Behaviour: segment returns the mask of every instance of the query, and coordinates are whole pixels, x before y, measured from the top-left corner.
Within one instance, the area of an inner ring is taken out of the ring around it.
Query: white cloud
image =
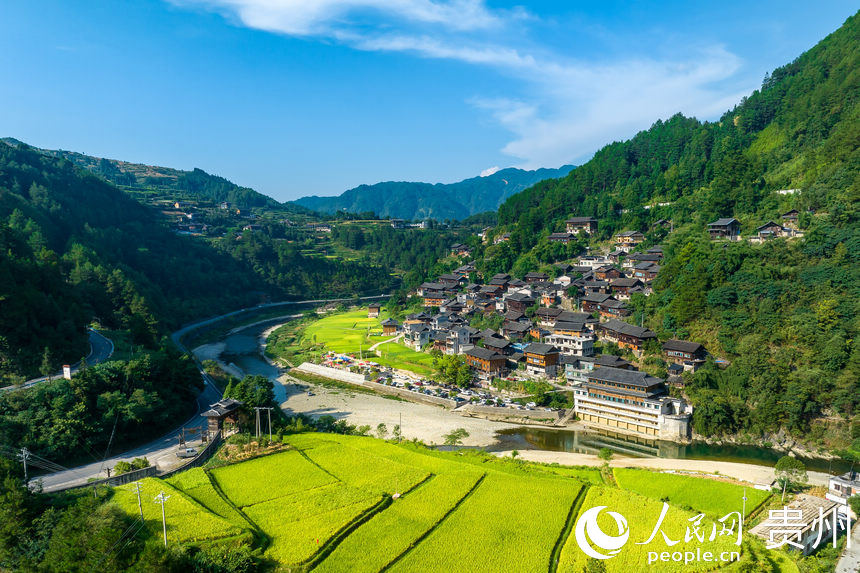
[[[483,177],[487,177],[501,170],[502,169],[498,166],[495,166],[488,168],[481,171],[480,176]]]
[[[655,121],[679,113],[709,118],[730,107],[750,90],[747,84],[728,89],[722,84],[736,75],[742,61],[720,46],[703,52],[693,50],[674,60],[658,60],[635,56],[607,63],[577,62],[547,51],[525,50],[515,45],[515,29],[520,30],[536,18],[522,9],[506,11],[488,8],[483,0],[170,0],[176,4],[209,7],[236,19],[244,26],[280,34],[334,41],[358,50],[410,53],[420,57],[453,60],[497,70],[501,74],[516,79],[528,96],[516,98],[473,98],[470,103],[487,113],[514,135],[501,151],[517,159],[520,167],[554,166],[584,159],[601,146],[613,140],[626,138]],[[505,44],[495,38],[509,38]]]

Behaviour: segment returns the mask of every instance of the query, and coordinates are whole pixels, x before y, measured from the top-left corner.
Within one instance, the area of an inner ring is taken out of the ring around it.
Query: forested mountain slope
[[[262,297],[299,298],[387,290],[393,285],[389,271],[377,266],[302,255],[297,246],[284,241],[260,241],[250,236],[221,247],[215,241],[179,236],[169,230],[154,210],[140,204],[114,186],[60,158],[20,145],[0,145],[0,296],[0,377],[16,374],[34,375],[46,347],[56,363],[76,360],[86,353],[85,325],[95,319],[106,327],[130,329],[136,344],[154,344],[159,335],[193,318],[213,315],[260,301]]]
[[[306,209],[291,203],[282,204],[271,198],[247,187],[242,187],[224,178],[210,174],[198,168],[188,171],[91,156],[71,151],[31,148],[39,152],[53,157],[65,159],[113,184],[127,189],[144,190],[157,190],[171,192],[181,199],[192,199],[216,203],[227,202],[232,206],[242,209],[258,208],[275,208],[285,211],[306,212]],[[13,146],[23,143],[13,138],[5,138],[0,140]]]
[[[584,240],[565,245],[547,242],[548,233],[564,230],[564,220],[571,216],[593,216],[599,220],[599,230],[590,245],[612,248],[604,241],[620,230],[644,231],[648,246],[661,242],[667,254],[650,298],[634,298],[635,320],[653,328],[662,338],[688,338],[704,343],[711,352],[732,362],[726,370],[707,368],[698,373],[685,389],[697,406],[695,428],[703,434],[753,432],[780,428],[808,433],[812,419],[830,415],[852,418],[860,401],[860,352],[857,341],[860,300],[860,231],[857,224],[860,176],[860,18],[856,13],[839,29],[791,63],[766,76],[761,87],[714,123],[678,116],[656,123],[630,140],[608,145],[562,180],[543,182],[509,199],[499,209],[500,226],[494,233],[511,232],[510,242],[483,247],[483,268],[487,273],[513,269],[517,275],[571,256],[587,245]],[[788,209],[799,209],[803,239],[776,239],[757,246],[748,242],[711,242],[707,235],[707,224],[719,217],[739,218],[744,236],[769,220],[778,221]],[[671,220],[671,225],[654,227],[659,220]]]
[[[503,169],[487,176],[470,178],[453,184],[406,182],[384,182],[371,185],[364,185],[351,189],[336,197],[309,196],[298,199],[294,203],[319,212],[330,213],[343,210],[354,213],[372,212],[379,216],[416,220],[430,218],[442,221],[446,219],[461,220],[478,213],[497,209],[502,202],[512,195],[540,181],[552,178],[563,177],[574,168],[568,165],[557,169],[541,169],[530,171],[513,168]]]

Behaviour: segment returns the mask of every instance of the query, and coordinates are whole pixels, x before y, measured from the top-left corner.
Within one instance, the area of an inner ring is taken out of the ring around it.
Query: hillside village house
[[[539,272],[530,272],[525,275],[524,279],[526,283],[534,283],[543,282],[547,281],[549,277],[545,273]]]
[[[618,278],[611,281],[610,288],[613,295],[620,300],[627,300],[635,292],[644,292],[644,283],[638,278],[633,277],[631,278]]]
[[[793,209],[781,215],[781,218],[785,223],[788,226],[796,229],[798,224],[799,215],[799,211],[797,209]]]
[[[421,323],[405,324],[404,327],[404,344],[416,351],[420,351],[430,340],[431,329],[425,324]]]
[[[636,265],[633,270],[633,277],[640,279],[644,282],[648,283],[657,277],[658,274],[661,267],[659,265],[649,262],[643,262]]]
[[[600,318],[606,320],[616,318],[626,317],[630,314],[630,310],[627,305],[626,302],[618,300],[611,296],[610,298],[601,303],[597,303],[597,308]]]
[[[684,370],[695,371],[704,363],[707,353],[705,349],[701,344],[689,341],[677,340],[672,339],[666,341],[663,345],[663,352],[667,361],[677,364],[682,366]]]
[[[512,341],[521,340],[529,331],[531,327],[530,322],[508,321],[503,324],[502,331],[503,336]]]
[[[688,440],[690,436],[690,420],[693,409],[684,400],[667,396],[665,381],[643,372],[602,366],[587,373],[587,381],[574,387],[575,413],[584,423],[596,426],[649,437],[656,439]]]
[[[631,248],[636,246],[643,242],[645,238],[641,232],[637,231],[625,231],[615,235],[615,243],[621,248]]]
[[[566,229],[568,233],[577,234],[584,232],[588,234],[593,234],[597,232],[597,220],[591,217],[573,217],[566,220]]]
[[[380,314],[381,307],[381,303],[371,303],[368,308],[368,318],[378,318]]]
[[[828,484],[828,491],[826,495],[827,499],[844,505],[848,503],[848,498],[856,495],[860,495],[860,473],[853,470],[839,476],[830,476]]]
[[[597,328],[598,337],[602,340],[616,343],[620,348],[629,349],[635,354],[640,355],[647,340],[656,340],[656,334],[648,329],[630,324],[619,320],[613,319],[603,323],[599,324]]]
[[[492,350],[476,346],[464,352],[466,363],[485,377],[500,376],[504,373],[506,369],[507,359],[502,355]]]
[[[594,269],[594,277],[597,279],[602,281],[620,278],[624,276],[622,272],[618,269],[611,265],[605,265]]]
[[[536,343],[530,343],[523,351],[526,363],[526,370],[529,374],[543,376],[550,378],[554,378],[557,374],[557,367],[559,363],[559,350],[550,344]]]
[[[734,218],[721,218],[708,224],[708,231],[711,239],[721,239],[738,240],[740,236],[740,224],[738,220]]]
[[[594,338],[591,334],[581,335],[574,335],[562,334],[557,331],[548,335],[545,339],[546,343],[559,349],[559,352],[564,355],[583,356],[592,356],[594,352],[593,348]]]
[[[756,230],[756,235],[760,241],[778,237],[792,237],[795,233],[790,229],[771,221],[768,222],[760,226]]]
[[[399,323],[393,319],[389,318],[382,321],[381,325],[383,329],[383,335],[388,336],[392,336],[396,335],[399,328]]]
[[[509,296],[505,299],[506,305],[508,310],[518,311],[523,313],[535,303],[535,299],[528,295],[520,293],[516,293]]]
[[[662,255],[657,253],[630,253],[625,259],[622,264],[622,267],[630,269],[634,268],[639,263],[647,262],[657,264],[662,260]]]
[[[549,242],[557,242],[561,243],[566,244],[570,242],[575,239],[576,235],[572,233],[566,232],[559,232],[555,233],[551,233],[548,237]]]

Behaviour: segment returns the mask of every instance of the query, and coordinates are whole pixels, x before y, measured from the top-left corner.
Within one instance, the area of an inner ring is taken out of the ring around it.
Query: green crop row
[[[476,490],[425,539],[391,568],[393,572],[435,571],[479,573],[500,571],[547,572],[551,550],[564,527],[570,508],[583,485],[575,481],[560,478],[542,477],[527,479],[492,471]]]
[[[702,518],[700,531],[704,537],[704,542],[693,536],[690,542],[684,541],[688,526],[695,533],[695,524],[689,520],[697,514],[670,506],[660,528],[674,544],[669,546],[660,532],[646,545],[637,544],[649,540],[661,514],[663,503],[629,492],[613,488],[591,487],[579,511],[579,517],[591,507],[606,506],[605,510],[598,514],[597,523],[606,535],[614,537],[620,534],[615,520],[609,515],[610,511],[619,513],[626,519],[629,530],[629,540],[620,549],[619,553],[604,561],[608,573],[654,570],[665,571],[709,571],[728,565],[723,563],[696,561],[686,563],[673,561],[648,564],[649,552],[662,553],[689,552],[696,553],[697,548],[717,556],[724,552],[742,551],[735,543],[738,529],[736,522],[734,530],[735,535],[720,535],[722,524],[717,523],[717,535],[714,541],[709,540],[714,522],[707,518]],[[579,545],[572,530],[562,550],[558,568],[558,573],[579,573],[584,569],[588,558]],[[606,555],[607,551],[594,547],[600,553]]]
[[[741,511],[743,506],[743,496],[747,495],[746,508],[747,515],[768,497],[770,493],[750,487],[744,487],[724,482],[676,474],[660,473],[643,470],[618,468],[613,471],[618,486],[654,499],[665,500],[676,506],[702,512],[714,517],[721,517],[730,512]]]
[[[236,506],[241,507],[258,503],[336,482],[335,478],[308,461],[298,451],[288,451],[279,454],[261,457],[241,463],[215,468],[211,473],[225,494]]]
[[[371,453],[342,443],[331,443],[303,451],[311,460],[345,483],[358,488],[367,489],[382,493],[394,494],[404,492],[427,477],[428,472]]]
[[[306,561],[323,546],[330,537],[380,501],[381,497],[340,484],[314,489],[305,496],[294,496],[294,500],[274,499],[245,508],[245,512],[272,540],[266,552],[266,556],[284,565],[294,565]]]
[[[164,481],[166,481],[217,515],[241,527],[247,527],[247,523],[242,517],[216,490],[205,471],[201,468],[194,468],[175,475]]]
[[[314,571],[322,573],[335,573],[347,569],[354,573],[376,573],[407,550],[414,544],[439,521],[470,491],[482,474],[471,470],[435,476],[407,495],[393,501],[392,505],[374,517],[355,531],[332,552]]]
[[[234,536],[243,533],[243,528],[213,513],[166,482],[157,478],[146,478],[141,481],[141,503],[146,524],[152,531],[162,532],[162,506],[153,499],[163,491],[168,497],[165,508],[168,541],[179,542],[197,542]],[[112,499],[122,510],[131,515],[139,515],[138,498],[130,484],[114,489]]]

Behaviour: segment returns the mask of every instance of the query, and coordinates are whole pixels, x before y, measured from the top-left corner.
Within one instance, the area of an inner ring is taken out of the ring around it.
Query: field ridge
[[[207,469],[205,471],[216,493],[230,506],[251,526],[251,530],[256,542],[259,543],[260,552],[265,552],[265,551],[271,543],[271,537],[260,528],[258,524],[230,499],[223,490],[217,480],[217,477]]]
[[[590,484],[584,482],[583,486],[571,505],[567,518],[550,555],[548,573],[556,573],[558,568],[561,552],[570,535],[577,517],[586,497],[587,493],[591,486]]]
[[[304,562],[297,565],[296,570],[301,571],[309,571],[316,567],[322,561],[332,552],[350,535],[359,527],[368,521],[377,514],[390,506],[394,499],[389,495],[384,495],[380,501],[368,509],[344,526],[325,541],[317,552],[312,555]]]
[[[406,549],[380,569],[380,573],[387,571],[416,547],[427,537],[434,531],[468,499],[477,489],[483,482],[488,473],[483,473],[481,476],[465,495],[461,498],[437,521],[420,536]]]

